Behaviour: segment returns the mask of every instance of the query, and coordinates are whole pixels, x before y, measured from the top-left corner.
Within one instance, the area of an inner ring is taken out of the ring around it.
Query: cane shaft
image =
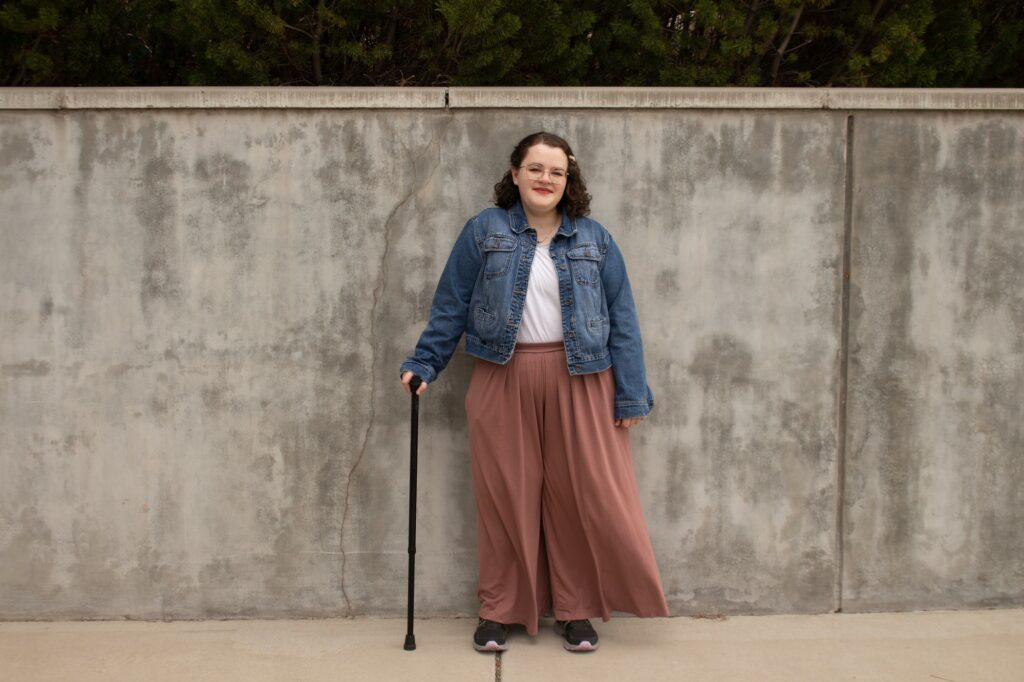
[[[404,646],[404,650],[412,650],[416,648],[414,632],[414,593],[415,571],[416,537],[417,478],[418,452],[418,399],[417,390],[421,382],[419,377],[413,376],[409,386],[412,390],[411,409],[410,460],[409,499],[408,567],[407,626],[407,632]]]

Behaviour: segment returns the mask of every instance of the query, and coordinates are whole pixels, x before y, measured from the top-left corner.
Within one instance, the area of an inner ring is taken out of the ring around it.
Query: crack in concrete
[[[420,155],[413,157],[401,139],[397,140],[410,161],[414,175],[409,192],[396,204],[387,217],[384,224],[384,246],[381,258],[381,276],[373,291],[373,298],[370,312],[371,380],[369,404],[370,412],[356,459],[349,471],[347,477],[339,542],[340,552],[342,558],[341,581],[341,592],[346,605],[346,617],[352,617],[352,608],[346,585],[348,552],[344,549],[345,531],[349,513],[351,488],[354,475],[364,456],[375,419],[376,377],[378,355],[375,351],[377,309],[387,284],[387,263],[390,251],[391,234],[395,217],[403,207],[432,181],[441,163],[441,140],[445,135],[453,119],[449,117],[448,121],[436,131]],[[416,183],[416,170],[420,162],[429,156],[433,152],[436,157],[433,165],[422,182]]]

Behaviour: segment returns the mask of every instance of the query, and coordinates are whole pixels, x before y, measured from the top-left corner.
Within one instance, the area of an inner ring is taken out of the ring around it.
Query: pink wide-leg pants
[[[559,342],[518,344],[506,366],[476,359],[465,401],[477,511],[480,617],[504,623],[522,623],[530,635],[537,634],[539,617],[551,613],[559,620],[594,618],[610,619],[612,609],[643,617],[668,616],[668,609],[639,498],[627,428],[614,426],[614,378],[611,369],[584,375],[569,375],[563,343]]]

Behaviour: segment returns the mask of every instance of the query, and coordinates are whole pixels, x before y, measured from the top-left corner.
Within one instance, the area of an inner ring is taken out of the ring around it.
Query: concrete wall
[[[1024,391],[1024,91],[312,89],[170,88],[155,90],[0,90],[0,619],[322,616],[402,613],[405,605],[408,403],[396,373],[424,325],[435,282],[464,219],[486,205],[515,140],[540,128],[560,132],[574,145],[594,197],[594,216],[612,230],[625,253],[640,311],[656,411],[631,433],[645,509],[672,613],[770,613],[1024,605],[1024,450],[1020,408]],[[472,361],[460,351],[421,404],[418,613],[475,613],[475,526],[463,406]]]

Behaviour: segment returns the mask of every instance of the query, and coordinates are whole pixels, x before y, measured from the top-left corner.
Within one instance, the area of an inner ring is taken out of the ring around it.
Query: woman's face
[[[565,191],[568,165],[568,157],[562,149],[539,143],[529,148],[521,163],[521,167],[511,169],[514,184],[518,186],[522,203],[528,214],[543,215],[555,210]],[[531,177],[530,168],[544,170],[536,180]]]

